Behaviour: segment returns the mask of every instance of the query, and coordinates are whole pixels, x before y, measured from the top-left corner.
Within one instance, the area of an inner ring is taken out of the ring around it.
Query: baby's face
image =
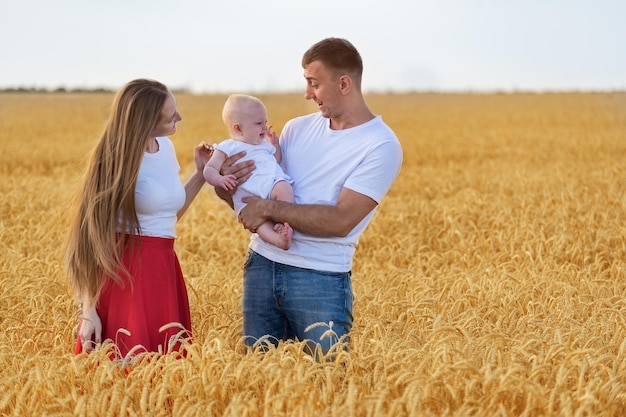
[[[267,123],[267,114],[265,108],[260,105],[255,105],[246,111],[245,115],[242,119],[240,126],[242,134],[241,141],[251,144],[260,144],[265,138],[268,130]]]

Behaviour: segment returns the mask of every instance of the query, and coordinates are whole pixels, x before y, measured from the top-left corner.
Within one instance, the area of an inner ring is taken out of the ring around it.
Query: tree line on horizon
[[[114,93],[118,90],[112,88],[98,87],[91,88],[81,87],[74,88],[58,87],[54,88],[36,87],[5,87],[0,89],[0,93]],[[185,93],[189,91],[181,87],[173,90],[174,93]]]

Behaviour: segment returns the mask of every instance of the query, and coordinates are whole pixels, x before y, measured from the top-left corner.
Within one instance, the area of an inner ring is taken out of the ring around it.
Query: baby
[[[295,201],[291,180],[283,171],[280,166],[282,155],[277,136],[267,125],[267,112],[265,106],[258,98],[247,95],[235,94],[228,97],[223,109],[222,117],[232,137],[214,146],[215,151],[203,171],[204,178],[210,184],[228,190],[236,189],[232,197],[236,216],[246,204],[241,200],[248,196],[254,196],[289,202]],[[249,179],[238,186],[237,178],[232,175],[220,175],[220,169],[226,158],[245,150],[247,155],[241,160],[254,159],[256,168]],[[290,247],[293,230],[288,223],[274,224],[268,221],[257,228],[256,232],[264,241],[286,250]]]

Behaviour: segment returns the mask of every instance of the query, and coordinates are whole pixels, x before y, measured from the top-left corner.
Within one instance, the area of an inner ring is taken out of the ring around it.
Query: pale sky
[[[71,88],[118,88],[131,79],[142,77],[158,79],[172,88],[185,88],[197,93],[303,91],[304,83],[300,62],[303,52],[314,43],[328,36],[346,37],[358,48],[364,61],[364,91],[553,91],[626,90],[626,0],[320,0],[316,1],[278,0],[0,0],[0,87]]]

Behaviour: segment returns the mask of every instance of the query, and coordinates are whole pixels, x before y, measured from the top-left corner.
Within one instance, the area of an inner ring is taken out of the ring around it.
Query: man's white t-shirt
[[[385,124],[380,116],[353,128],[342,130],[330,130],[330,120],[318,113],[291,119],[284,127],[280,140],[283,157],[281,165],[286,174],[292,179],[296,204],[311,204],[336,205],[341,190],[345,187],[367,196],[380,203],[398,174],[402,163],[402,149],[395,133]],[[253,233],[249,248],[272,261],[303,268],[339,272],[351,271],[353,257],[359,238],[375,214],[376,207],[345,237],[319,237],[307,235],[294,230],[290,250],[283,250],[265,242]]]

